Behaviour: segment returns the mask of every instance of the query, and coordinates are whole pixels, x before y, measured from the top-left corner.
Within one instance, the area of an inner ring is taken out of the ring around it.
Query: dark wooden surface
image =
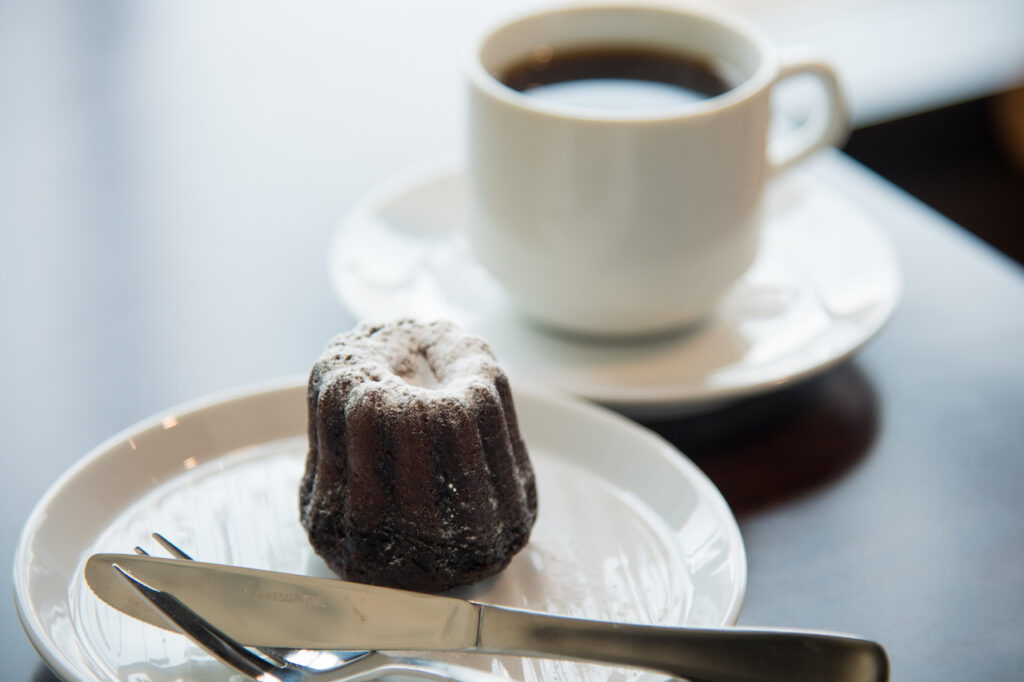
[[[430,68],[457,51],[452,38],[485,13],[483,8],[450,17],[450,35],[420,31],[432,9],[403,6],[403,22],[323,23],[306,14],[262,13],[233,32],[232,10],[173,4],[141,10],[110,2],[46,15],[47,3],[4,3],[0,25],[47,28],[40,32],[0,31],[0,454],[4,461],[0,563],[9,567],[21,525],[47,487],[90,448],[118,430],[170,406],[220,389],[306,371],[329,336],[353,323],[329,293],[324,248],[344,208],[380,179],[458,145],[457,88],[448,79],[432,85]],[[905,297],[888,327],[852,361],[801,385],[706,416],[651,424],[709,472],[740,519],[748,553],[749,581],[741,623],[835,629],[875,637],[890,650],[896,680],[1024,680],[1024,505],[1024,277],[1020,266],[845,157],[829,153],[808,168],[855,200],[882,224],[896,246],[906,278]],[[0,624],[5,680],[52,680],[19,627],[9,590],[3,591]],[[412,66],[398,57],[381,59],[372,70],[355,58],[382,36],[441,58]]]
[[[843,151],[1024,265],[1024,86],[1016,90],[858,129],[851,136]]]
[[[1021,440],[1024,433],[1024,280],[1020,266],[850,164],[825,162],[821,171],[858,198],[886,225],[897,246],[906,276],[906,297],[889,326],[857,359],[807,384],[708,417],[653,425],[707,471],[736,510],[749,552],[750,586],[742,623],[816,626],[859,632],[876,638],[889,648],[896,680],[1017,680],[1024,674],[1024,521],[1019,478],[1024,473]]]

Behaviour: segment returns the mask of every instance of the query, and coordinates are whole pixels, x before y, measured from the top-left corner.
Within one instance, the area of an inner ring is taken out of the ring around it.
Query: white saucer
[[[708,410],[733,400],[770,391],[825,370],[851,355],[877,333],[893,311],[900,294],[901,280],[895,253],[884,233],[850,201],[807,174],[790,171],[767,190],[763,249],[756,263],[726,297],[712,320],[700,328],[673,336],[640,342],[601,343],[554,335],[527,322],[514,311],[505,293],[472,257],[464,231],[467,218],[465,179],[458,165],[447,160],[414,169],[378,188],[353,207],[334,235],[329,254],[329,270],[336,293],[344,306],[358,319],[406,316],[450,318],[487,339],[510,375],[590,399],[637,417],[658,417]]]
[[[327,576],[329,572],[311,550],[298,520],[298,486],[307,445],[305,379],[215,396],[160,414],[111,438],[91,452],[51,487],[28,519],[15,556],[14,596],[24,629],[51,669],[64,680],[224,681],[238,677],[182,637],[145,625],[99,601],[84,582],[83,563],[94,552],[130,552],[137,545],[157,550],[148,532],[161,531],[196,557],[215,562]],[[520,426],[538,474],[539,517],[529,542],[504,571],[460,594],[481,601],[572,616],[648,623],[717,626],[736,622],[746,585],[746,559],[738,527],[722,496],[704,474],[669,443],[625,418],[585,402],[515,385],[514,396]],[[665,676],[558,661],[450,654],[444,657],[516,679],[662,681]]]

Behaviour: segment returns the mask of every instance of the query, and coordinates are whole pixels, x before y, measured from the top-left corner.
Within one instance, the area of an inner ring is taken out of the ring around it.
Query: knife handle
[[[494,606],[482,606],[476,650],[486,653],[561,658],[650,669],[699,682],[768,682],[774,680],[792,682],[883,682],[889,678],[888,658],[879,643],[854,637],[830,633],[794,630],[734,628],[697,628],[639,625],[582,620],[541,614]]]

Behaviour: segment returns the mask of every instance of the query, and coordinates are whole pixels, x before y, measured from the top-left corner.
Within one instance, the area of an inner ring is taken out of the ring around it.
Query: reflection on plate
[[[182,637],[143,625],[97,600],[81,575],[85,558],[97,551],[126,552],[136,545],[153,547],[148,532],[161,531],[203,560],[300,573],[330,575],[309,548],[297,519],[297,488],[305,453],[305,384],[290,383],[209,399],[160,415],[111,439],[84,458],[47,493],[28,521],[16,554],[14,593],[24,628],[49,665],[66,680],[227,680],[228,671]],[[459,592],[461,597],[573,616],[666,624],[720,625],[736,622],[745,584],[745,558],[738,528],[722,497],[701,472],[667,442],[619,416],[575,400],[519,388],[514,392],[518,415],[538,473],[540,515],[530,543],[499,576]],[[450,659],[521,679],[663,679],[657,675],[556,661],[448,654]]]
[[[806,174],[791,171],[778,179],[767,191],[763,247],[756,263],[726,297],[709,323],[684,333],[640,342],[601,343],[554,335],[527,323],[515,312],[501,289],[473,258],[464,233],[467,216],[465,177],[455,164],[439,163],[413,170],[376,190],[353,208],[335,233],[329,256],[330,275],[341,303],[357,318],[385,318],[406,315],[450,318],[486,338],[512,376],[606,404],[633,416],[652,417],[701,411],[771,390],[822,371],[845,359],[875,335],[892,313],[900,293],[899,269],[889,239],[854,204]]]

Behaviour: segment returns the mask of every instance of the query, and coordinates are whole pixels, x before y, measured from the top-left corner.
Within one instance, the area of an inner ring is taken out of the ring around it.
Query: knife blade
[[[837,682],[880,682],[888,679],[888,661],[883,648],[873,641],[832,633],[795,630],[673,627],[581,620],[502,607],[453,598],[335,580],[208,563],[122,554],[95,554],[86,561],[85,580],[100,599],[127,614],[161,628],[169,627],[114,570],[114,565],[154,589],[170,593],[230,637],[245,645],[332,650],[457,650],[570,659],[651,669],[694,680],[739,681],[756,679],[798,682],[827,679]]]
[[[480,607],[467,601],[350,582],[207,563],[118,554],[92,555],[85,565],[86,582],[102,600],[133,617],[159,627],[168,626],[112,569],[113,563],[150,587],[173,594],[213,625],[245,645],[319,649],[465,649],[475,646]]]

